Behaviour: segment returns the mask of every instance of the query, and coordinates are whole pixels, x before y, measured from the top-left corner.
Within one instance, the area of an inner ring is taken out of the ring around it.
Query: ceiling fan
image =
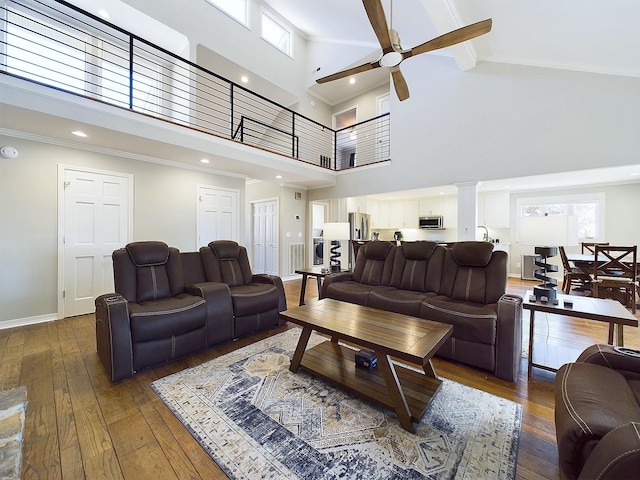
[[[452,31],[407,50],[402,50],[398,33],[392,28],[388,27],[383,7],[380,0],[363,0],[365,10],[382,49],[381,55],[376,61],[343,70],[316,80],[319,84],[325,83],[380,67],[384,67],[390,70],[396,92],[400,101],[406,100],[409,96],[409,88],[399,67],[400,63],[406,59],[419,54],[451,46],[487,33],[491,30],[492,20],[488,19]]]

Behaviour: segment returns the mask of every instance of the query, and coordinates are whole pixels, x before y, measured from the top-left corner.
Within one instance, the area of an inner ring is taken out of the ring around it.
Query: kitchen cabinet
[[[386,202],[380,201],[378,207],[373,211],[377,211],[377,215],[372,215],[372,224],[373,228],[382,229],[418,228],[418,201],[392,202]]]
[[[373,226],[378,229],[393,228],[389,226],[390,222],[390,202],[379,202],[378,214],[377,223],[373,221]]]
[[[479,195],[478,200],[478,223],[489,228],[510,228],[510,196],[509,192],[497,192]]]
[[[402,220],[401,228],[411,228],[416,229],[420,226],[418,225],[419,209],[419,202],[416,200],[412,201],[408,201],[402,202],[402,216],[400,217]]]
[[[441,215],[443,218],[443,228],[457,228],[458,216],[458,202],[457,197],[430,197],[419,200],[418,216],[422,216]]]

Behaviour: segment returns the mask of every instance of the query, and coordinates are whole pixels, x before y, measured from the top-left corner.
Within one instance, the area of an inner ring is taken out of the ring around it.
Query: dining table
[[[605,255],[599,255],[598,259],[595,258],[595,254],[590,253],[586,254],[580,253],[571,253],[567,252],[566,255],[568,262],[572,264],[588,275],[594,275],[594,263],[596,262],[601,266],[609,260]],[[640,262],[636,262],[636,272],[640,272]],[[640,303],[636,303],[636,308],[640,307]],[[624,304],[623,299],[618,299]]]
[[[567,260],[575,266],[581,269],[584,273],[589,274],[593,274],[594,264],[596,261],[595,255],[590,253],[586,254],[580,253],[571,253],[567,252],[566,254]],[[605,256],[601,254],[597,260],[600,265],[604,263],[609,259]],[[636,266],[640,267],[640,262],[636,262]]]

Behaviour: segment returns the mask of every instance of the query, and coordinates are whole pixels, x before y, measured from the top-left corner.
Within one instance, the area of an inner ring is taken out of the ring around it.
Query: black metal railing
[[[339,170],[389,160],[389,137],[390,117],[388,113],[343,129],[335,130],[268,99],[211,71],[61,0],[45,3],[38,0],[6,0],[0,10],[0,72],[198,130],[330,169]]]

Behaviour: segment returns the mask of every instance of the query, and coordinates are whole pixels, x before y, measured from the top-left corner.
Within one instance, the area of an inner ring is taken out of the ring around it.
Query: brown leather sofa
[[[279,324],[279,311],[287,309],[281,278],[267,275],[252,275],[245,249],[234,242],[226,242],[225,247],[241,252],[240,259],[234,262],[243,275],[266,286],[243,292],[247,294],[242,301],[234,300],[232,292],[237,286],[225,276],[215,281],[208,280],[208,272],[217,269],[217,258],[205,258],[202,252],[181,252],[158,241],[133,242],[113,252],[115,293],[102,295],[96,299],[96,340],[99,357],[113,381],[132,376],[137,370],[194,352],[205,347]],[[259,289],[269,297],[267,301],[256,293]],[[250,312],[248,321],[246,312]]]
[[[522,339],[522,297],[505,294],[507,275],[507,253],[493,250],[493,245],[487,242],[458,242],[450,248],[426,241],[406,242],[399,246],[392,242],[372,241],[360,247],[352,273],[334,273],[326,277],[319,298],[331,298],[454,325],[453,334],[439,350],[438,355],[490,371],[499,378],[516,381],[520,370]]]
[[[555,419],[560,468],[565,479],[591,479],[612,480],[640,478],[640,357],[640,353],[607,345],[593,345],[584,350],[576,361],[562,366],[556,374],[555,385]]]

